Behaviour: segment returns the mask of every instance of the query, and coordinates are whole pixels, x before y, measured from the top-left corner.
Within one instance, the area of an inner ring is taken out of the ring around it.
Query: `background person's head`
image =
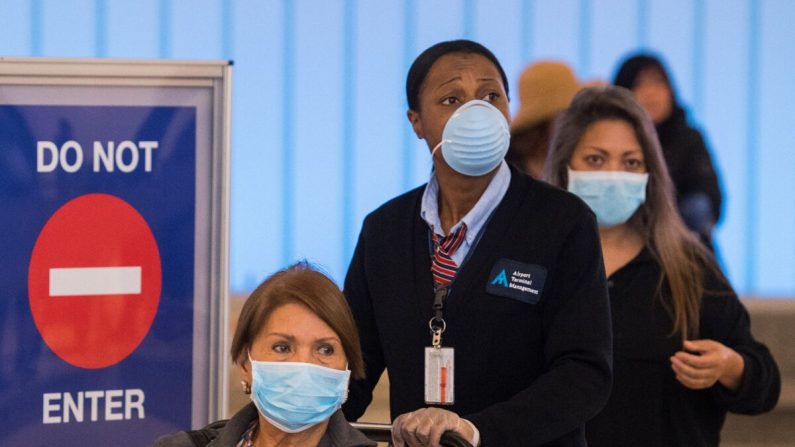
[[[507,122],[511,121],[508,105],[508,87],[506,75],[493,53],[478,43],[467,40],[455,40],[438,43],[423,51],[415,60],[408,73],[406,84],[406,91],[409,108],[407,115],[418,138],[424,139],[430,150],[436,148],[442,140],[443,133],[448,120],[462,105],[474,100],[482,100],[492,105],[504,117],[505,137],[506,143],[508,138]],[[453,170],[445,161],[445,157],[434,157],[435,168],[446,173]],[[505,152],[499,155],[500,161]]]
[[[364,377],[364,367],[357,328],[342,292],[330,279],[306,263],[298,263],[271,276],[253,291],[243,306],[231,346],[231,358],[240,367],[244,382],[251,384],[251,369],[248,356],[257,361],[282,361],[310,363],[339,370],[350,369],[352,377],[359,379]]]
[[[567,107],[581,86],[570,66],[563,61],[539,61],[531,64],[525,68],[520,77],[519,84],[519,103],[520,107],[511,124],[511,130],[513,134],[521,132],[540,123],[548,122],[554,118]]]
[[[525,68],[520,77],[519,84],[519,94],[520,108],[511,123],[511,145],[505,158],[533,177],[540,178],[541,176],[552,132],[553,121],[569,104],[576,93],[581,87],[572,69],[566,63],[558,61],[538,61]]]
[[[676,103],[674,89],[667,70],[660,58],[649,54],[637,54],[626,59],[622,62],[615,76],[614,85],[626,88],[632,91],[640,105],[645,109],[655,124],[659,124],[665,121],[672,113]]]

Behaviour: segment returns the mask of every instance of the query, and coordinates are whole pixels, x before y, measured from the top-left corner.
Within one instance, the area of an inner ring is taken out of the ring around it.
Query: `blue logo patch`
[[[509,284],[507,278],[505,269],[502,269],[498,275],[491,281],[491,285],[500,285],[503,287],[509,287]]]
[[[513,299],[529,304],[535,304],[540,301],[542,294],[547,272],[545,267],[533,264],[527,264],[504,258],[498,261],[491,270],[490,279],[486,287],[486,291],[491,294]]]

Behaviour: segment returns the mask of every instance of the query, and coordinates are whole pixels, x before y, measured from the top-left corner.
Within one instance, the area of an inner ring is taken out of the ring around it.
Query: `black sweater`
[[[684,110],[675,104],[671,115],[656,128],[670,175],[676,189],[677,202],[681,202],[684,197],[694,193],[705,193],[709,198],[713,217],[715,222],[719,221],[722,209],[722,196],[717,175],[708,149],[700,132],[688,125]]]
[[[460,269],[445,303],[443,345],[455,348],[455,405],[444,407],[470,420],[479,429],[483,446],[584,446],[584,423],[600,410],[609,394],[611,379],[611,342],[609,307],[597,229],[593,215],[577,197],[512,170],[509,189],[488,223],[477,246]],[[360,417],[372,399],[372,389],[385,368],[389,372],[391,417],[427,406],[424,401],[424,349],[431,341],[428,325],[433,299],[427,224],[420,218],[420,203],[423,190],[422,186],[383,205],[366,218],[345,282],[345,292],[360,331],[368,380],[352,383],[350,396],[343,409],[349,421]],[[532,270],[536,286],[544,282],[539,301],[510,298],[503,292],[488,293],[486,289],[498,274],[503,260],[515,261],[519,269]]]
[[[748,414],[764,412],[776,406],[780,388],[780,379],[776,364],[766,347],[754,340],[750,332],[749,316],[732,289],[714,275],[708,277],[705,285],[707,290],[702,300],[699,338],[715,340],[737,351],[745,359],[744,373],[739,387],[734,393],[718,383],[708,390],[693,390],[686,388],[676,380],[669,358],[682,348],[680,336],[671,334],[673,323],[662,303],[671,297],[655,295],[661,274],[659,265],[648,250],[644,250],[633,260],[610,277],[608,282],[612,309],[614,338],[614,387],[608,403],[600,414],[587,424],[587,439],[590,447],[611,446],[682,447],[718,446],[720,432],[727,411]]]

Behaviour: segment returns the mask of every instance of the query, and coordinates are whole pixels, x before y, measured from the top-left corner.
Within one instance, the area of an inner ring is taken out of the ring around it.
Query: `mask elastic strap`
[[[451,140],[447,140],[443,139],[432,149],[431,156],[432,160],[435,156],[435,153],[441,148],[444,143],[451,143]]]
[[[345,388],[344,394],[342,402],[344,404],[348,399],[349,395],[350,379],[350,375],[349,377],[349,381]],[[345,369],[346,371],[350,371],[349,364],[350,363],[346,361],[346,365]]]
[[[442,140],[433,148],[431,154],[431,156],[432,160],[435,156],[436,151],[441,147],[444,142],[444,140]]]

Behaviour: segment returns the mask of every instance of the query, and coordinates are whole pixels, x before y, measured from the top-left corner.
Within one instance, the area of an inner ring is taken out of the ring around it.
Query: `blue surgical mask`
[[[471,176],[480,176],[488,173],[498,166],[503,159],[508,149],[510,140],[510,133],[507,121],[502,113],[489,102],[481,100],[472,100],[460,106],[449,119],[444,128],[441,142],[433,149],[432,154],[441,146],[442,155],[446,163],[454,170],[464,175]]]
[[[643,174],[620,171],[576,171],[568,168],[568,190],[578,196],[586,202],[595,214],[600,228],[607,228],[626,223],[645,200],[648,177],[648,172]]]
[[[333,413],[339,409],[346,399],[350,374],[350,370],[338,370],[308,363],[254,361],[249,358],[252,370],[252,388],[251,399],[263,417],[274,426],[287,433],[295,433],[303,431],[330,418]]]

